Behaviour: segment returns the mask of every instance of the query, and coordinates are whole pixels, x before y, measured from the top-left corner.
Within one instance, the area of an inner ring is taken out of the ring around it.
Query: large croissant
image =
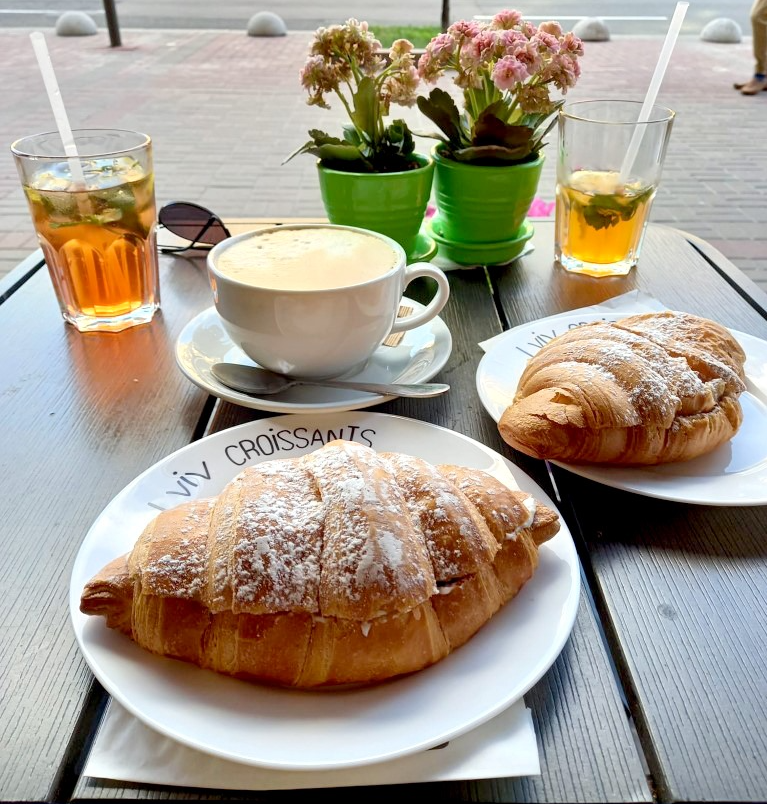
[[[80,600],[83,613],[105,615],[108,625],[130,636],[145,649],[238,677],[298,687],[373,682],[420,669],[439,660],[468,640],[532,575],[538,563],[537,546],[559,530],[558,515],[523,492],[513,491],[485,472],[453,466],[435,467],[412,456],[377,452],[353,442],[335,441],[308,455],[258,464],[241,472],[217,498],[192,502],[160,514],[147,526],[131,553],[112,562],[87,584]]]
[[[715,322],[684,313],[664,312],[631,316],[614,323],[597,322],[575,328],[552,340],[530,359],[520,379],[513,402],[502,415],[498,427],[506,443],[533,457],[577,463],[582,462],[643,465],[688,460],[710,451],[734,436],[743,420],[738,398],[744,389],[745,353],[729,331]]]

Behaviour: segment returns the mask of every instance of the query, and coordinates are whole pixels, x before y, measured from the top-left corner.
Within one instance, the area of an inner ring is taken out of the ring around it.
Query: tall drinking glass
[[[611,100],[577,102],[564,106],[559,115],[559,147],[557,167],[555,252],[558,262],[568,271],[599,277],[627,274],[637,262],[652,203],[658,187],[675,113],[666,107],[654,106],[646,122],[637,123],[642,102]],[[635,130],[641,138],[633,165],[624,164]]]
[[[83,129],[73,131],[84,182],[72,170],[71,158],[65,154],[60,135],[56,132],[34,135],[17,140],[11,147],[63,317],[82,332],[104,331],[117,332],[151,320],[160,303],[155,225],[156,217],[151,141],[147,135],[127,130]]]

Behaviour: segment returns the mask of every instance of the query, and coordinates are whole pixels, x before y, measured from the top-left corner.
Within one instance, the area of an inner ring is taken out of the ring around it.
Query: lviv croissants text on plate
[[[335,441],[304,457],[263,462],[241,472],[214,498],[189,502],[158,515],[146,528],[130,553],[111,562],[84,587],[80,608],[84,613],[104,616],[109,627],[119,630],[149,651],[245,679],[303,688],[377,682],[429,666],[469,640],[532,576],[538,564],[538,546],[559,531],[559,516],[524,492],[511,490],[487,473],[458,466],[435,465],[401,453],[380,453],[351,441]]]
[[[745,389],[745,352],[727,329],[713,321],[684,313],[668,311],[630,316],[615,322],[599,321],[579,326],[554,338],[528,361],[511,404],[504,411],[497,426],[507,444],[533,457],[572,463],[597,463],[623,465],[653,465],[688,460],[709,452],[734,437],[744,418],[738,398]]]

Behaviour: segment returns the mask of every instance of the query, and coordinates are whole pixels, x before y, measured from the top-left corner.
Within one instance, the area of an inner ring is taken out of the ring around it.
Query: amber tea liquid
[[[68,163],[48,165],[24,184],[24,189],[64,318],[83,331],[118,331],[150,320],[159,305],[157,252],[154,230],[156,217],[152,172],[146,172],[132,156],[82,159],[85,187],[72,180]]]
[[[651,203],[655,193],[655,187],[643,187],[637,183],[620,184],[618,172],[585,170],[572,172],[566,184],[560,183],[557,188],[556,207],[556,256],[564,268],[593,276],[620,275],[627,273],[636,262]]]

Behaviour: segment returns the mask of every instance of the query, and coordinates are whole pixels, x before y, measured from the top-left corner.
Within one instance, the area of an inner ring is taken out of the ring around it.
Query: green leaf
[[[416,101],[420,111],[436,125],[445,136],[451,147],[456,148],[469,144],[469,140],[462,129],[460,114],[453,98],[445,91],[439,88],[433,88],[428,97],[419,96]]]
[[[621,221],[630,221],[636,214],[638,209],[647,202],[653,192],[652,188],[646,188],[641,192],[629,195],[599,194],[592,196],[587,204],[582,205],[583,215],[587,223],[595,229],[602,229],[617,225]]]
[[[309,129],[309,135],[311,139],[317,146],[328,144],[336,145],[344,144],[344,141],[317,129]]]
[[[536,155],[525,150],[525,154],[520,157],[520,149],[512,149],[497,145],[483,145],[451,150],[448,155],[457,161],[478,164],[519,164],[530,160]]]
[[[598,230],[609,228],[617,225],[622,217],[621,213],[615,209],[605,205],[599,205],[594,201],[583,207],[583,215],[585,220],[593,229]]]
[[[527,126],[513,125],[505,123],[487,109],[480,114],[475,124],[473,133],[472,144],[476,146],[495,145],[500,146],[517,153],[522,158],[530,153],[533,133],[533,129]]]
[[[298,147],[285,158],[281,164],[285,164],[298,155],[304,153],[308,153],[310,148],[314,147],[319,139],[331,139],[330,136],[321,131],[316,129],[313,129],[309,131],[310,140],[303,145]]]
[[[368,76],[364,76],[360,81],[356,92],[353,97],[354,107],[350,117],[357,129],[366,133],[371,140],[375,138],[376,126],[378,114],[378,93],[375,81]]]
[[[400,118],[391,122],[385,130],[384,138],[395,148],[399,154],[406,156],[412,154],[415,148],[415,143],[411,132],[406,122]]]
[[[490,104],[482,110],[478,118],[478,120],[485,114],[499,117],[507,106],[506,102],[502,99],[499,99]]]
[[[543,131],[536,131],[532,139],[532,147],[535,152],[539,151],[545,144],[543,141],[552,128],[557,123],[555,118]]]
[[[363,158],[357,145],[327,134],[321,130],[313,129],[309,131],[311,139],[291,153],[281,164],[285,164],[298,154],[307,153],[317,156],[322,159],[329,159],[347,161]]]
[[[52,222],[48,225],[53,229],[65,228],[85,224],[102,226],[106,226],[121,220],[122,216],[119,211],[114,211],[111,214],[108,212],[100,214],[83,216],[75,220],[68,222]]]
[[[344,135],[343,136],[344,141],[355,146],[355,147],[362,148],[364,144],[359,132],[355,126],[347,124],[343,128]]]
[[[533,125],[535,130],[533,136],[534,146],[534,150],[538,151],[543,145],[543,140],[549,133],[556,124],[558,119],[557,115],[552,113],[551,116],[547,115],[540,115],[538,120]],[[560,108],[564,101],[560,101],[555,104],[555,110]]]
[[[617,225],[621,220],[628,221],[634,216],[641,197],[631,198],[618,197],[614,195],[600,194],[592,197],[588,204],[583,207],[584,218],[593,228],[598,229],[608,228]]]
[[[353,161],[363,159],[361,152],[357,147],[351,145],[345,144],[338,145],[334,144],[325,144],[310,149],[308,152],[319,157],[322,160],[339,161]]]
[[[282,164],[300,153],[307,153],[318,157],[326,167],[347,172],[374,173],[400,172],[416,168],[418,164],[412,157],[415,147],[413,136],[404,119],[393,120],[388,126],[378,142],[368,142],[366,133],[349,124],[345,125],[343,139],[331,136],[322,131],[315,129],[308,131],[312,139],[294,151]]]

